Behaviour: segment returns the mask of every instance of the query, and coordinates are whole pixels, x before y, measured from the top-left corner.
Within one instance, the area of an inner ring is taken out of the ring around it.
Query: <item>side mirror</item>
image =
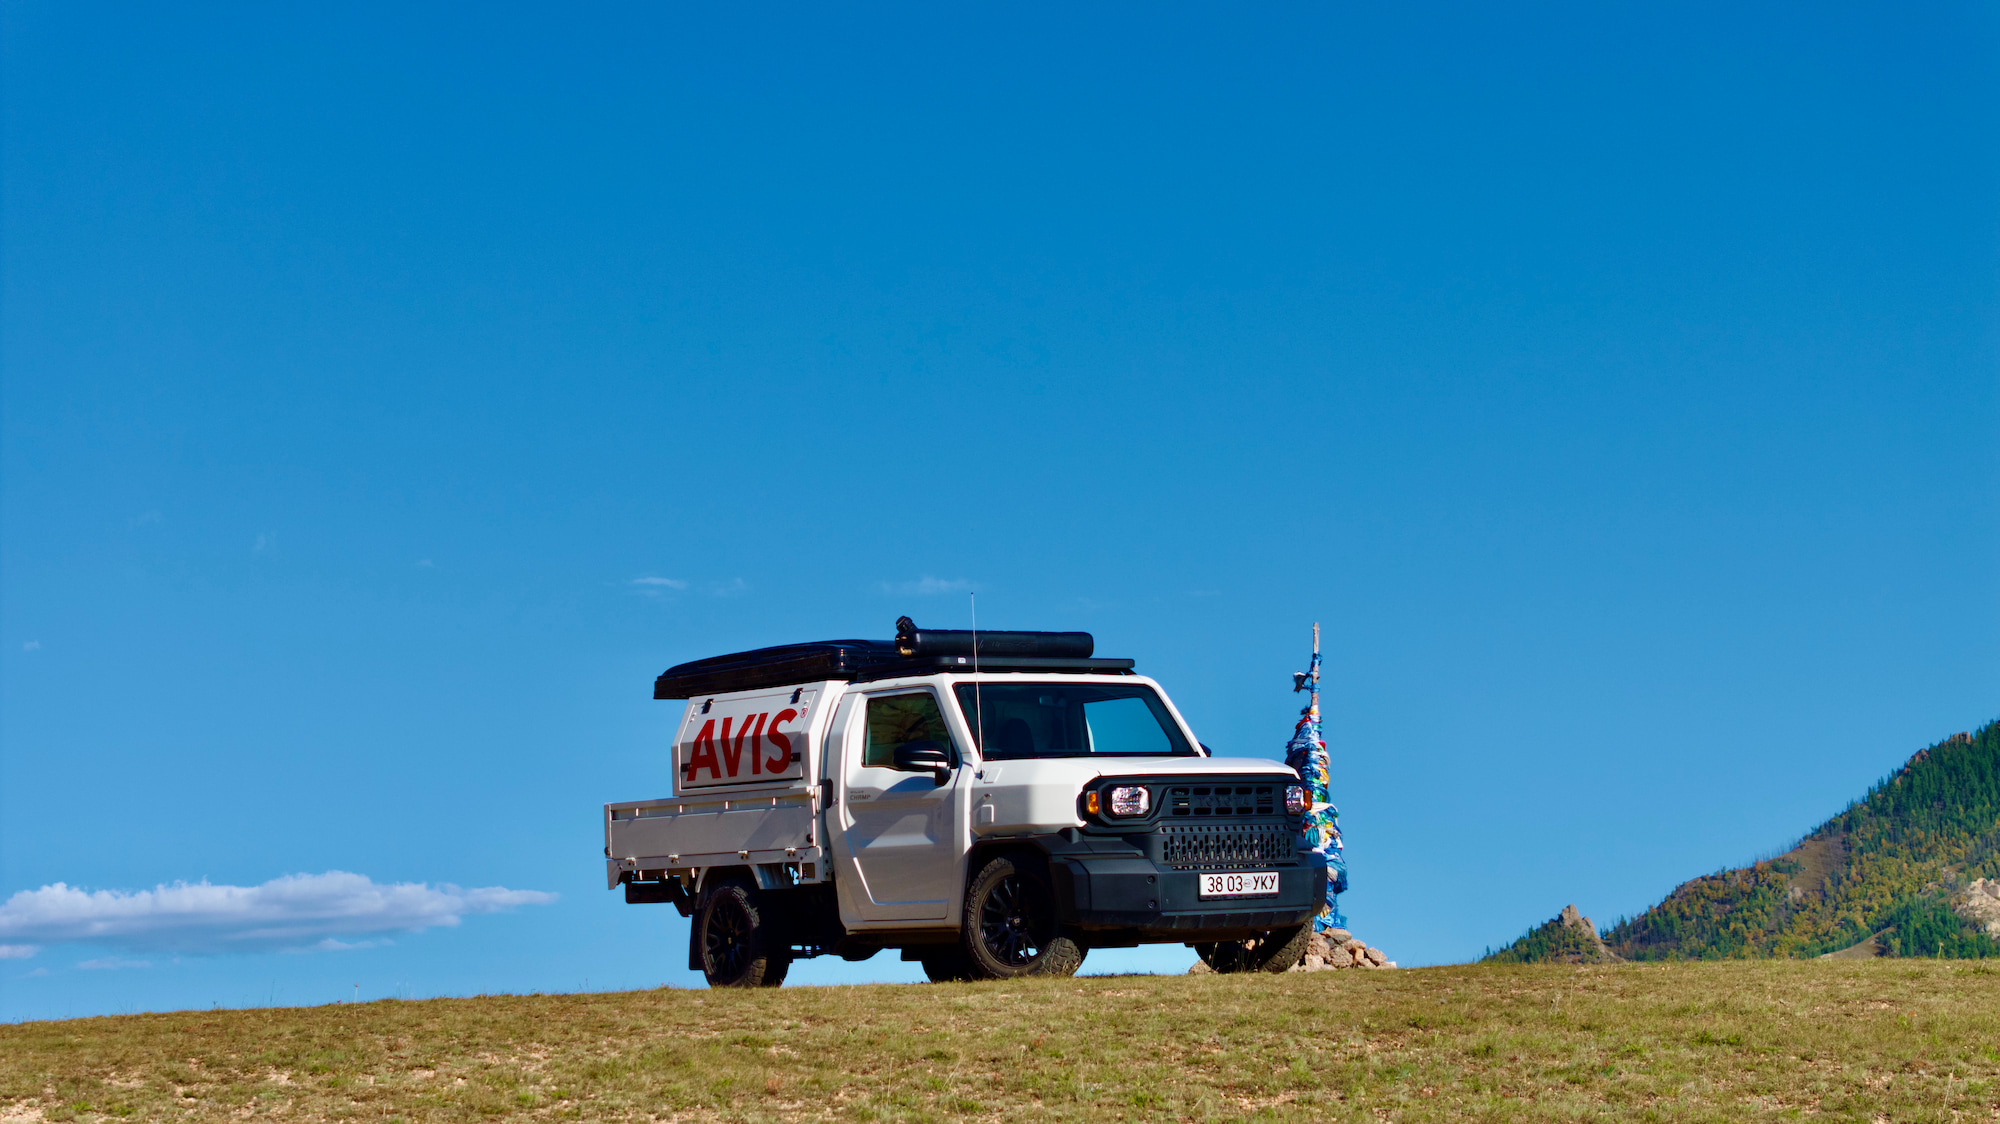
[[[933,741],[926,740],[906,743],[893,750],[892,767],[899,771],[922,772],[932,772],[935,786],[942,786],[948,782],[951,772],[950,758],[945,748]]]

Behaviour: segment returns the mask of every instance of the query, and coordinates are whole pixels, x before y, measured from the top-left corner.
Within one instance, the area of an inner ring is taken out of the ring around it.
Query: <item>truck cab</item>
[[[673,741],[674,796],[604,806],[608,884],[634,903],[670,903],[692,922],[688,964],[715,986],[776,986],[794,959],[829,954],[856,960],[893,948],[938,980],[1074,973],[1090,949],[1168,942],[1189,944],[1219,968],[1281,970],[1298,961],[1327,873],[1300,833],[1306,798],[1297,773],[1275,760],[1211,757],[1160,686],[1123,659],[1094,658],[1088,633],[925,632],[903,617],[895,641],[831,641],[763,649],[682,664],[659,676],[654,696],[689,702]]]

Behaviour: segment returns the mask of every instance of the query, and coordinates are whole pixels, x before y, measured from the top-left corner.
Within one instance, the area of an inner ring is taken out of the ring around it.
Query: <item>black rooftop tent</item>
[[[655,681],[654,699],[675,699],[828,680],[863,681],[958,671],[1029,672],[1065,674],[1130,674],[1134,660],[1094,658],[1094,638],[1086,632],[988,632],[919,630],[909,617],[902,617],[896,640],[830,640],[769,647],[682,663],[663,672]]]

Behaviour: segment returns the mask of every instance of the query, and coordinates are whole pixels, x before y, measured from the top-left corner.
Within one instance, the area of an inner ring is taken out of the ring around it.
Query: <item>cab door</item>
[[[943,717],[942,700],[928,687],[883,690],[856,698],[841,733],[837,770],[835,814],[841,827],[834,843],[844,882],[842,901],[865,921],[944,921],[958,892],[964,760]],[[931,741],[946,751],[951,767],[946,783],[938,786],[933,773],[903,771],[892,768],[897,747]]]

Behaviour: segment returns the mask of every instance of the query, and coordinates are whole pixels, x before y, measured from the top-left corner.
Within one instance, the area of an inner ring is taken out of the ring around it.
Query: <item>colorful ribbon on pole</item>
[[[1305,786],[1310,804],[1302,829],[1311,849],[1325,856],[1327,869],[1325,903],[1314,922],[1315,930],[1347,927],[1338,907],[1338,894],[1346,888],[1346,869],[1343,853],[1344,847],[1338,825],[1338,810],[1330,800],[1330,759],[1322,732],[1319,699],[1320,653],[1320,628],[1315,622],[1310,670],[1294,674],[1294,692],[1310,689],[1309,701],[1286,748],[1286,763],[1298,772]]]

